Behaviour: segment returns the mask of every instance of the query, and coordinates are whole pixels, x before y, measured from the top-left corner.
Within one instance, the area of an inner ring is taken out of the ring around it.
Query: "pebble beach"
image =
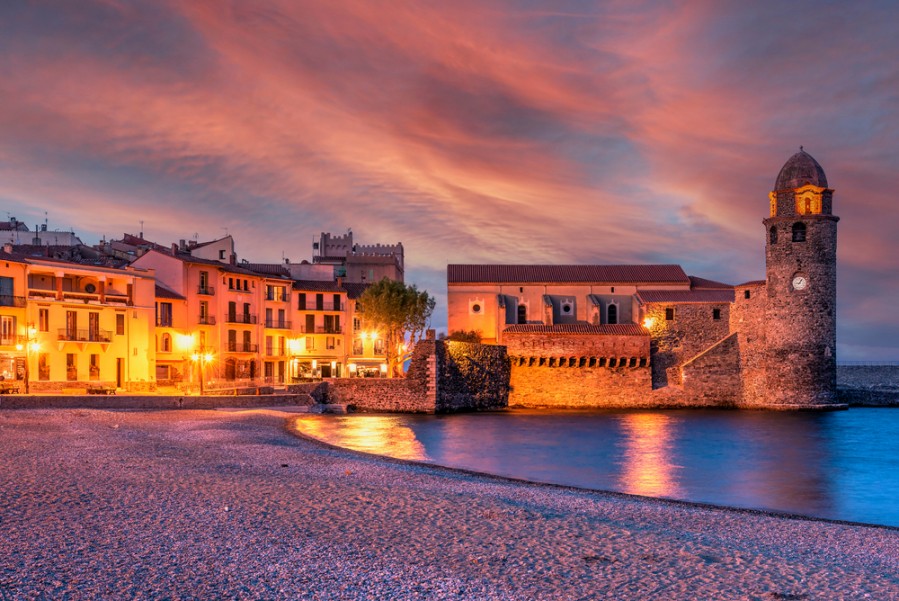
[[[0,410],[0,599],[471,599],[475,600],[588,599],[899,599],[899,529],[795,518],[513,481],[359,454],[304,439],[288,430],[291,413],[278,410],[129,411],[71,410]]]

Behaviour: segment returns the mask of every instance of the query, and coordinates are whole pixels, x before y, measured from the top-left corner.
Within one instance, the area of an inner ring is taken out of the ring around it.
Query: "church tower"
[[[838,217],[832,214],[833,190],[829,188],[824,171],[815,159],[800,147],[800,151],[789,158],[780,171],[770,197],[770,216],[763,221],[766,229],[766,284],[765,364],[767,405],[788,408],[825,408],[836,403],[836,250]]]

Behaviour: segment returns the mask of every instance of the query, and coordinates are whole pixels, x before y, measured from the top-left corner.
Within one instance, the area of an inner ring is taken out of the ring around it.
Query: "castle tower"
[[[765,337],[766,341],[765,361],[767,404],[787,408],[825,408],[836,403],[836,249],[838,217],[832,215],[832,195],[824,171],[814,158],[801,149],[781,169],[770,196],[770,216],[763,221],[766,229],[766,261],[767,291]]]

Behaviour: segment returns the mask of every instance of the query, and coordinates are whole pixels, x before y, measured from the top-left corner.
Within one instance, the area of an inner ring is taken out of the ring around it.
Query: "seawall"
[[[838,398],[841,402],[856,406],[899,406],[899,365],[837,365],[837,390]]]

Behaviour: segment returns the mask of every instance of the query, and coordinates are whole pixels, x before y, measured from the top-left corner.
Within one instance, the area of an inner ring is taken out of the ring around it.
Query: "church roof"
[[[448,284],[476,283],[606,283],[689,284],[690,280],[679,265],[447,265]]]
[[[543,334],[547,333],[560,334],[589,334],[629,336],[642,336],[650,334],[641,324],[615,324],[593,325],[580,323],[578,324],[556,324],[552,325],[532,324],[514,324],[507,327],[503,330],[503,334],[511,333],[530,334]]]
[[[779,172],[775,183],[774,190],[794,189],[809,184],[824,188],[828,187],[826,176],[820,164],[800,147],[800,151],[788,159]]]
[[[735,294],[733,288],[727,289],[713,289],[683,290],[641,290],[637,293],[640,299],[646,303],[733,303],[735,299]]]

